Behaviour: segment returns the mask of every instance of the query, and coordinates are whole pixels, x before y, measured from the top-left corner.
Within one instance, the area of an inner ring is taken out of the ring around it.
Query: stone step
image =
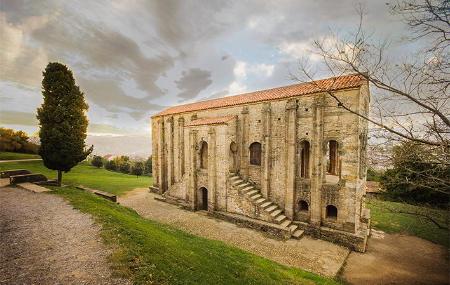
[[[292,237],[296,239],[300,239],[302,236],[304,232],[304,231],[299,229],[295,231],[292,235]]]
[[[269,212],[270,213],[279,207],[277,207],[277,206],[272,204],[270,207],[266,208],[265,207],[265,211]]]
[[[290,220],[287,220],[283,221],[280,225],[283,227],[288,227],[291,223],[291,221]]]
[[[243,188],[240,190],[244,193],[255,190],[253,186],[247,186]]]
[[[250,197],[251,200],[255,201],[263,196],[259,193],[257,193],[257,194]]]
[[[255,194],[259,194],[259,191],[257,190],[252,190],[247,192],[246,191],[245,195],[249,196],[249,197]]]
[[[251,187],[253,188],[254,187],[250,184],[246,182],[244,182],[236,186],[238,189],[243,190],[244,188]]]
[[[275,217],[279,215],[282,211],[283,210],[278,209],[274,211],[270,214],[272,217]]]
[[[289,226],[289,229],[291,233],[295,232],[298,228],[298,226],[294,224],[293,224]]]
[[[271,201],[268,201],[266,202],[262,204],[261,203],[261,208],[265,209],[273,204]]]
[[[255,201],[256,205],[258,205],[258,206],[262,204],[267,201],[265,198],[260,198]]]
[[[279,215],[275,218],[275,221],[279,224],[283,222],[283,221],[287,219],[287,217],[285,215],[281,214]]]
[[[236,180],[240,180],[242,179],[238,176],[232,176],[231,175],[230,180],[234,181]]]
[[[233,187],[234,186],[239,186],[237,185],[243,184],[246,182],[242,180],[235,180],[233,181],[232,182]]]

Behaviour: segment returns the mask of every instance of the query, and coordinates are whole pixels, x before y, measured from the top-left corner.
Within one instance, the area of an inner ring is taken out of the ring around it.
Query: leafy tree
[[[140,161],[138,161],[134,163],[131,170],[131,174],[136,175],[137,177],[141,176],[144,172],[144,163]]]
[[[119,167],[119,171],[126,174],[130,173],[131,168],[131,164],[130,161],[126,160],[124,160],[120,162]]]
[[[87,149],[85,143],[88,121],[86,114],[88,107],[84,99],[84,95],[76,84],[72,72],[63,64],[55,62],[50,62],[43,73],[42,88],[42,93],[45,101],[37,111],[37,116],[40,126],[39,134],[41,145],[39,152],[46,167],[58,171],[58,185],[61,185],[62,176],[62,172],[68,172],[75,166],[86,158],[93,151],[93,146]]]
[[[25,132],[21,131],[15,131],[12,129],[0,128],[0,151],[22,152],[23,153],[38,153],[39,146],[36,144],[29,141],[29,137]]]
[[[94,156],[91,162],[92,165],[98,168],[101,168],[103,165],[103,158],[100,156],[94,155]]]
[[[145,161],[144,170],[144,174],[149,175],[151,175],[152,171],[152,156],[148,156],[150,157]]]
[[[439,154],[430,152],[435,149],[415,142],[405,142],[393,148],[393,168],[386,171],[381,180],[382,184],[386,190],[386,196],[392,199],[420,203],[431,204],[437,206],[446,206],[449,201],[450,195],[449,179],[450,175],[450,165],[441,163],[437,160],[431,159]]]

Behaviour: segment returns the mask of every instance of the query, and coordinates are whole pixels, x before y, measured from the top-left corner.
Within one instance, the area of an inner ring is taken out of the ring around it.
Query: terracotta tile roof
[[[309,82],[280,87],[252,92],[239,95],[231,96],[210,100],[181,105],[170,107],[153,116],[154,117],[173,114],[196,111],[215,108],[232,106],[257,102],[280,99],[296,96],[322,92],[325,90],[334,91],[342,89],[353,88],[361,86],[365,79],[361,76],[356,74],[352,74]]]
[[[192,121],[188,124],[185,126],[193,126],[206,125],[223,124],[232,120],[235,119],[235,116],[222,116],[224,117],[219,117],[203,118]]]

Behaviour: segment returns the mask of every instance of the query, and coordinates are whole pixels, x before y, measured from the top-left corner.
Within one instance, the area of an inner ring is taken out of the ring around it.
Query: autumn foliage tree
[[[58,185],[61,185],[62,176],[62,172],[68,172],[75,166],[86,158],[93,151],[93,146],[86,148],[85,142],[88,123],[86,113],[88,106],[85,101],[84,95],[76,84],[72,73],[64,64],[53,62],[48,64],[43,74],[42,87],[42,92],[44,99],[44,103],[37,109],[37,116],[40,126],[39,135],[41,144],[39,152],[46,167],[58,171]]]

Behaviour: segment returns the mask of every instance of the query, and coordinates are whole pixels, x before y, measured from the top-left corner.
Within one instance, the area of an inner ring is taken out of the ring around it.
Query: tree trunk
[[[61,186],[62,178],[62,172],[63,171],[59,170],[58,171],[57,183],[59,187]]]

